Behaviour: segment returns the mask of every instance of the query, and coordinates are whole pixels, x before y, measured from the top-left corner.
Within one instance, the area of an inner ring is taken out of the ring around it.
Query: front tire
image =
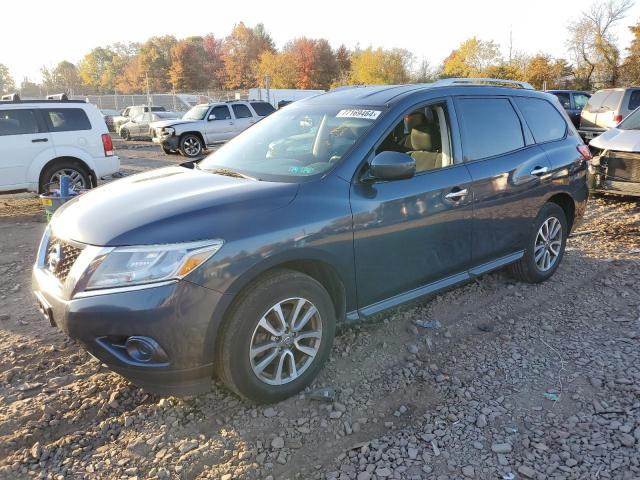
[[[203,151],[203,146],[202,142],[198,136],[191,134],[186,134],[181,138],[180,143],[180,153],[184,156],[188,158],[195,158],[201,155]]]
[[[288,270],[278,270],[267,274],[251,284],[240,295],[227,316],[218,337],[215,363],[219,377],[226,386],[240,396],[257,403],[271,403],[285,399],[302,390],[312,382],[328,358],[334,340],[336,320],[334,306],[329,295],[322,285],[314,279],[299,272]]]
[[[550,202],[545,204],[534,221],[532,230],[527,240],[524,256],[517,262],[511,266],[511,270],[515,277],[522,281],[530,283],[539,283],[545,281],[553,275],[560,264],[564,254],[567,239],[569,232],[565,212],[559,205]]]

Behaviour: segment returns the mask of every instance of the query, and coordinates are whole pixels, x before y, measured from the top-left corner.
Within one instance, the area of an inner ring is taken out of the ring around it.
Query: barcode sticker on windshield
[[[381,112],[377,110],[352,109],[345,109],[338,112],[336,116],[338,118],[356,118],[369,119],[373,120],[377,119]]]

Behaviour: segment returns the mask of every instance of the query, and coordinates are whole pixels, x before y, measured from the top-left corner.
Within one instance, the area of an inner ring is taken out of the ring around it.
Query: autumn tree
[[[627,49],[627,55],[621,68],[621,75],[625,83],[631,85],[636,85],[640,84],[640,22],[634,26],[630,26],[629,28],[633,35],[633,38],[630,45]]]
[[[206,88],[220,89],[223,87],[225,76],[224,61],[223,56],[224,48],[224,44],[223,40],[215,38],[213,34],[208,34],[203,39],[203,46],[205,58],[203,68],[206,73],[207,79]]]
[[[338,74],[336,80],[334,80],[334,85],[340,85],[348,83],[349,76],[351,68],[351,51],[343,44],[338,47],[335,53],[335,57],[337,65],[338,70]]]
[[[9,71],[8,67],[0,63],[0,93],[3,93],[13,91],[15,88],[15,83]]]
[[[429,61],[424,58],[422,58],[415,71],[411,75],[411,83],[428,83],[433,82],[436,78],[436,73],[431,67]]]
[[[43,80],[42,85],[47,92],[61,92],[68,93],[72,95],[82,86],[82,82],[77,66],[68,61],[62,61],[57,64],[52,71],[44,67],[41,70]]]
[[[557,88],[562,87],[562,79],[570,74],[569,68],[565,60],[561,59],[553,59],[550,55],[539,53],[530,58],[524,70],[522,79],[532,84],[537,89],[549,88]]]
[[[486,76],[488,67],[493,66],[500,65],[502,61],[499,51],[498,45],[491,41],[485,41],[473,37],[465,41],[444,60],[442,71],[443,77],[481,77]]]
[[[349,84],[394,84],[407,83],[410,78],[410,68],[413,60],[413,56],[409,51],[402,49],[397,49],[385,50],[381,48],[374,49],[370,47],[364,50],[356,50],[351,57],[351,69],[349,79]]]
[[[137,78],[138,89],[142,91],[146,90],[148,80],[148,87],[150,91],[159,92],[167,92],[171,87],[169,73],[171,62],[171,49],[178,43],[175,37],[168,35],[159,37],[152,37],[141,45],[137,58],[137,62],[130,65],[130,72],[132,75],[134,73]],[[133,65],[137,71],[131,71]]]
[[[110,93],[117,89],[118,80],[130,59],[136,55],[140,46],[139,44],[133,42],[129,43],[122,43],[118,42],[104,47],[98,47],[93,49],[83,57],[79,65],[79,73],[84,85],[98,92]]]
[[[223,58],[225,69],[225,87],[232,89],[247,88],[255,85],[256,72],[262,53],[267,51],[275,52],[274,42],[261,23],[251,28],[240,22],[225,39]]]
[[[171,48],[171,65],[169,73],[172,86],[176,91],[195,90],[206,88],[208,81],[208,74],[205,68],[206,57],[202,37],[191,37],[179,41]]]
[[[583,88],[589,88],[595,79],[607,85],[614,86],[618,83],[620,74],[620,52],[617,46],[617,39],[613,32],[613,27],[623,19],[633,5],[633,0],[607,0],[606,2],[594,3],[588,10],[581,13],[580,17],[569,25],[569,38],[567,45],[573,57],[575,64],[575,72]]]
[[[326,39],[311,39],[304,37],[300,37],[289,42],[284,46],[282,54],[288,55],[295,65],[295,75],[294,82],[295,88],[304,89],[328,89],[338,74],[338,65],[334,53]]]
[[[261,54],[260,60],[256,69],[256,77],[259,85],[263,85],[263,79],[269,76],[271,88],[280,88],[285,89],[296,88],[296,80],[297,76],[296,63],[295,59],[291,53],[285,52],[280,52],[266,51]]]

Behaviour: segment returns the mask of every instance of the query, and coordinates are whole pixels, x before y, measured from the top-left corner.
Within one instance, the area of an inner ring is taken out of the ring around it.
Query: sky
[[[531,1],[469,0],[431,1],[427,0],[373,1],[324,0],[320,2],[293,0],[252,1],[246,0],[221,1],[171,0],[107,2],[68,0],[23,0],[3,5],[0,11],[0,64],[7,65],[18,85],[24,77],[39,81],[41,66],[51,68],[64,59],[77,64],[90,49],[116,42],[145,41],[149,36],[170,34],[180,38],[211,33],[218,37],[225,37],[236,23],[242,21],[251,26],[262,21],[279,48],[290,39],[300,36],[327,38],[334,48],[343,43],[349,48],[362,47],[405,48],[436,66],[465,39],[473,36],[498,43],[507,56],[511,30],[514,50],[529,53],[545,52],[557,57],[566,57],[567,25],[591,4],[584,0],[543,0]],[[627,27],[640,21],[640,0],[616,29],[620,48],[627,48],[632,36]]]

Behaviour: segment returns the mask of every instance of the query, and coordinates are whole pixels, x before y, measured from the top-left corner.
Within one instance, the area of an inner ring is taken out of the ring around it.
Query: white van
[[[103,118],[96,106],[82,101],[64,100],[20,100],[15,94],[7,99],[0,100],[0,192],[27,190],[41,193],[50,186],[58,183],[60,175],[69,175],[73,189],[96,187],[98,179],[118,172],[120,165],[119,158],[114,154],[112,141]]]

